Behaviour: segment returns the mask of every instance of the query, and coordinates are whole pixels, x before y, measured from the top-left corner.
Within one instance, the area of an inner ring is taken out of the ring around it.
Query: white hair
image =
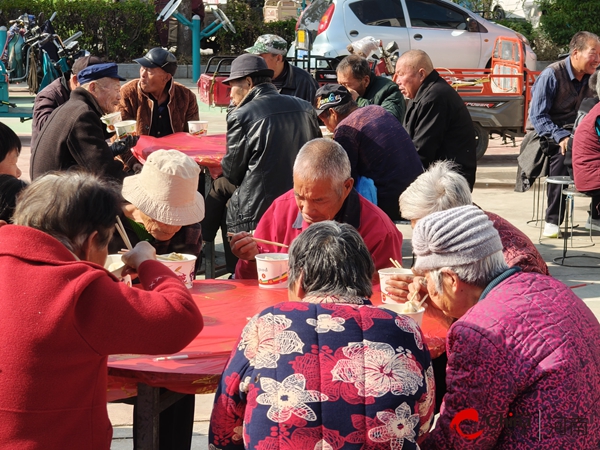
[[[401,195],[399,201],[401,216],[408,220],[418,220],[432,213],[441,211],[456,207],[469,205],[473,204],[471,194],[467,180],[456,171],[457,165],[452,161],[444,160],[435,162],[410,185]]]
[[[338,143],[330,139],[318,138],[310,141],[303,145],[296,157],[293,168],[293,175],[307,181],[325,180],[323,179],[332,180],[335,184],[340,186],[340,191],[343,191],[343,183],[351,177],[351,165],[347,154],[343,147]]]
[[[473,263],[457,266],[440,268],[429,271],[430,277],[435,286],[437,293],[443,293],[442,274],[444,272],[451,271],[455,273],[460,280],[466,283],[480,287],[485,287],[496,277],[508,269],[508,266],[505,261],[502,251],[498,251]]]

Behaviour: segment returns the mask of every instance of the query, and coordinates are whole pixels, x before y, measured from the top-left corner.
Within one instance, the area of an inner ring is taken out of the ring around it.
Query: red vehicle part
[[[210,106],[227,107],[230,103],[230,94],[231,88],[222,82],[229,77],[231,65],[231,63],[235,57],[223,56],[214,56],[209,59],[204,73],[200,77],[197,84],[201,102]]]

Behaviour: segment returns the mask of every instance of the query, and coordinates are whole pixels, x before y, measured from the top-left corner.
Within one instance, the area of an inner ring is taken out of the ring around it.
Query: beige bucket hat
[[[197,192],[200,170],[198,164],[188,156],[176,150],[157,150],[150,155],[139,174],[124,178],[122,196],[146,215],[153,219],[168,225],[185,226],[200,222],[204,218],[205,212],[204,200],[201,194]]]

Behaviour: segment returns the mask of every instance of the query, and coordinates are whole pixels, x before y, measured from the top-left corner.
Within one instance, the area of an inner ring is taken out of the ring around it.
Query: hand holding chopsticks
[[[255,242],[267,244],[285,248],[288,248],[289,246],[285,244],[280,243],[266,240],[257,238],[251,235],[247,237],[249,237],[255,241]],[[234,236],[234,233],[228,232],[227,235],[229,237]]]

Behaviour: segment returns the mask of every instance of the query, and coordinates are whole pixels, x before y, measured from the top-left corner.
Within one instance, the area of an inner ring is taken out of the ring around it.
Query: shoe
[[[588,219],[585,225],[585,229],[587,230],[600,231],[600,219],[593,219],[589,216]]]
[[[545,222],[545,224],[543,232],[543,236],[549,238],[559,238],[561,234],[560,231],[559,226],[555,224]]]

